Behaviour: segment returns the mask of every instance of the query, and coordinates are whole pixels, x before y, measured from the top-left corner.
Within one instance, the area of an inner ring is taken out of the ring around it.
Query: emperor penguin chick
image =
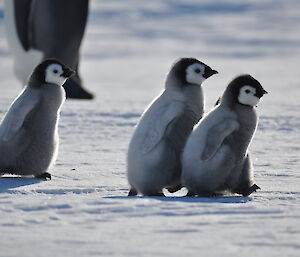
[[[47,178],[51,179],[51,175],[47,172],[56,159],[58,150],[58,124],[60,109],[65,99],[65,92],[62,86],[65,82],[74,72],[56,59],[47,59],[38,65],[32,73],[26,86],[19,96],[14,100],[8,111],[5,115],[0,125],[0,174],[34,175],[39,178]]]
[[[165,88],[161,94],[153,100],[153,101],[144,112],[135,130],[129,146],[127,160],[127,170],[128,180],[131,187],[129,197],[139,193],[149,196],[163,196],[162,188],[168,188],[170,192],[175,192],[181,188],[180,178],[181,174],[181,167],[180,156],[186,141],[194,126],[199,120],[203,114],[204,99],[201,86],[205,80],[217,72],[199,60],[192,58],[181,58],[174,63],[168,75],[165,84]]]
[[[263,95],[267,93],[256,79],[249,75],[241,75],[231,81],[220,100],[220,103],[211,110],[199,123],[189,137],[185,146],[182,156],[182,182],[189,190],[189,196],[194,194],[208,196],[223,193],[227,191],[240,194],[247,196],[258,189],[260,189],[257,185],[253,183],[253,175],[252,164],[248,150],[249,145],[256,130],[258,122],[258,116],[256,110],[256,106]]]

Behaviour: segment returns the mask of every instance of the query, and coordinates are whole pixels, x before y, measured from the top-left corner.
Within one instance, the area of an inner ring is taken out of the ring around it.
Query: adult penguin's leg
[[[57,58],[68,66],[77,71],[77,74],[68,80],[64,85],[66,92],[67,98],[92,99],[93,95],[82,88],[82,82],[78,73],[79,57],[79,52],[86,25],[88,13],[88,0],[85,1],[81,0],[42,0],[44,1],[33,0],[30,17],[30,26],[31,30],[30,41],[31,47],[42,51],[44,55],[43,58]]]

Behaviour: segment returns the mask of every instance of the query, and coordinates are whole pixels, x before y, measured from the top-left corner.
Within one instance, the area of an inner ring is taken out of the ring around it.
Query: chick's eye
[[[199,69],[195,69],[195,71],[194,69],[195,73],[200,73],[202,71]]]
[[[53,73],[56,73],[54,74],[58,73],[58,70],[54,69],[56,70],[53,70]]]
[[[248,89],[246,89],[245,92],[247,94],[249,94],[251,91]]]

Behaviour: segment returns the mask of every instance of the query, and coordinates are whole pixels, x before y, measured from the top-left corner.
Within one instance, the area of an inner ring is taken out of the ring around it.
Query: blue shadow
[[[40,183],[42,180],[30,178],[22,177],[1,177],[0,180],[0,193],[7,192],[8,192],[9,189],[12,189],[20,187],[29,185],[34,184]]]
[[[103,198],[112,199],[129,199],[127,200],[136,199],[153,199],[158,200],[162,202],[178,202],[197,203],[245,203],[253,200],[252,199],[251,197],[233,196],[212,197],[156,197],[136,196],[132,197],[124,196],[108,196]]]

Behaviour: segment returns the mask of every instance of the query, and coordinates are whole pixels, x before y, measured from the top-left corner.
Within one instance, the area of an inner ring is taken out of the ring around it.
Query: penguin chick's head
[[[188,84],[192,84],[201,85],[205,79],[209,78],[211,76],[218,73],[217,71],[212,69],[207,65],[200,61],[194,58],[179,58],[174,64],[171,69],[171,73],[182,83],[182,85]]]
[[[75,72],[62,63],[56,59],[46,59],[37,66],[34,70],[31,76],[31,80],[36,80],[41,83],[47,83],[62,86],[68,78],[74,74]]]
[[[230,101],[235,102],[239,104],[245,105],[253,107],[257,105],[261,97],[265,94],[267,94],[267,92],[261,85],[257,80],[250,75],[246,74],[247,75],[241,75],[231,81],[226,90],[225,93],[224,97],[231,98]]]

